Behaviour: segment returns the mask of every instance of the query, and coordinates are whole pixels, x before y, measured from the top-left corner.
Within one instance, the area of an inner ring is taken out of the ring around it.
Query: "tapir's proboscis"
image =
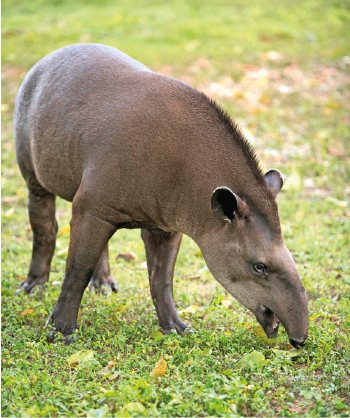
[[[198,244],[210,271],[229,293],[254,314],[269,338],[277,336],[280,321],[284,326],[294,347],[303,346],[308,334],[308,309],[307,298],[293,259],[282,238],[276,198],[284,182],[279,170],[272,169],[263,174],[253,150],[239,129],[222,108],[202,93],[179,80],[153,72],[143,65],[114,48],[97,44],[79,44],[62,48],[50,54],[37,63],[27,75],[21,87],[16,101],[14,129],[18,164],[29,189],[28,210],[33,233],[33,251],[28,276],[19,289],[30,294],[36,286],[43,286],[48,280],[58,227],[55,217],[55,196],[72,202],[71,234],[64,278],[60,295],[49,319],[54,324],[56,332],[61,332],[67,341],[71,343],[83,294],[87,286],[119,291],[110,274],[108,255],[108,241],[119,228],[139,228],[145,245],[151,294],[162,331],[167,334],[174,329],[181,334],[187,328],[177,312],[173,297],[173,279],[174,267],[182,236],[186,234]]]

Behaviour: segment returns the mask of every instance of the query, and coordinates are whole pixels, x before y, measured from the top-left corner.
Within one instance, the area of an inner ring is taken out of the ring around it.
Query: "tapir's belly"
[[[81,184],[82,174],[82,170],[78,162],[72,165],[67,155],[61,147],[56,147],[56,151],[49,149],[45,149],[45,146],[41,146],[37,144],[33,147],[32,158],[36,176],[40,184],[48,191],[68,201],[72,201]],[[33,140],[33,142],[39,142],[40,138]]]

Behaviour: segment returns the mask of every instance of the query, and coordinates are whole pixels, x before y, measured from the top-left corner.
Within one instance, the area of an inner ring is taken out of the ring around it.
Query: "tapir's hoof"
[[[183,336],[191,334],[195,334],[195,330],[189,327],[185,329],[181,335]]]
[[[63,340],[66,345],[69,345],[76,342],[77,338],[76,333],[75,335],[73,332],[66,335],[63,334]],[[47,337],[47,341],[50,343],[57,342],[57,338],[60,333],[60,332],[56,330],[52,330]],[[51,313],[48,318],[44,328],[46,329],[49,325],[51,323],[53,323],[52,313]]]
[[[108,280],[98,280],[92,279],[89,284],[89,288],[90,292],[95,293],[100,293],[106,296],[108,296],[112,293],[118,293],[119,291],[117,286],[111,278],[106,279]]]
[[[71,334],[71,335],[64,336],[63,338],[65,345],[69,345],[75,343],[77,339],[76,335],[75,334]],[[59,333],[56,331],[51,331],[48,336],[46,340],[50,343],[54,343],[56,340],[57,342],[57,337]]]
[[[26,290],[22,287],[20,287],[16,290],[15,295],[21,294],[20,293],[25,291]]]
[[[193,330],[186,325],[182,323],[180,324],[173,324],[173,327],[170,329],[165,329],[161,328],[161,332],[164,334],[170,334],[176,331],[176,333],[183,336],[194,332],[194,330]]]
[[[44,285],[33,283],[28,284],[25,280],[17,290],[16,289],[15,295],[17,295],[23,292],[25,294],[30,295],[28,294],[33,294],[38,288],[39,290],[39,292],[43,292],[44,288]]]
[[[53,343],[55,341],[57,334],[57,332],[55,331],[51,331],[48,336],[47,339],[47,340],[49,343]]]

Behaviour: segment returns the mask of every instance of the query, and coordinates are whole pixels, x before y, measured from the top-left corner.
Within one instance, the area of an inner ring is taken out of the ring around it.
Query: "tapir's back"
[[[185,220],[195,216],[201,219],[201,213],[207,211],[209,198],[215,188],[224,183],[247,196],[257,196],[257,190],[265,191],[266,185],[243,138],[217,105],[193,88],[178,80],[152,72],[146,67],[113,48],[94,44],[79,44],[57,50],[40,61],[29,73],[24,81],[17,98],[15,114],[15,127],[16,149],[19,166],[25,179],[33,175],[44,189],[71,202],[79,189],[85,185],[87,196],[91,201],[102,202],[107,206],[129,211],[133,207],[133,219],[157,219],[153,223],[160,227],[166,224],[176,225],[183,220],[177,214],[182,213]]]
[[[118,50],[108,46],[97,44],[78,44],[59,49],[50,54],[37,63],[27,75],[18,94],[15,112],[15,137],[18,162],[24,177],[32,170],[43,187],[55,194],[72,201],[80,182],[87,160],[97,156],[92,148],[112,140],[108,135],[108,126],[115,118],[118,109],[110,104],[118,103],[120,109],[138,99],[132,96],[139,94],[134,88],[142,73],[154,74],[147,67]],[[101,156],[108,157],[108,148],[103,154],[100,149]],[[116,132],[111,132],[112,137],[116,136]]]

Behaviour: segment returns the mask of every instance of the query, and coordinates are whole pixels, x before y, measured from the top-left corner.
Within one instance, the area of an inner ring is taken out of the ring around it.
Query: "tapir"
[[[115,48],[98,44],[77,44],[56,50],[42,59],[29,71],[20,88],[16,102],[14,124],[17,160],[29,191],[28,208],[33,234],[33,250],[28,276],[19,289],[31,294],[35,286],[43,286],[48,280],[58,227],[55,217],[55,196],[72,202],[72,212],[70,241],[61,293],[49,319],[68,342],[72,341],[82,297],[87,286],[118,291],[111,277],[108,258],[108,240],[121,228],[140,228],[145,246],[151,294],[162,331],[183,333],[187,327],[180,318],[173,297],[173,280],[174,266],[183,234],[189,235],[197,244],[211,273],[233,297],[251,311],[270,338],[276,337],[280,321],[287,331],[290,343],[295,347],[303,346],[308,334],[308,306],[307,297],[292,256],[283,242],[276,198],[283,184],[283,178],[278,170],[272,169],[263,174],[253,149],[233,120],[215,101],[183,82],[154,72]]]

